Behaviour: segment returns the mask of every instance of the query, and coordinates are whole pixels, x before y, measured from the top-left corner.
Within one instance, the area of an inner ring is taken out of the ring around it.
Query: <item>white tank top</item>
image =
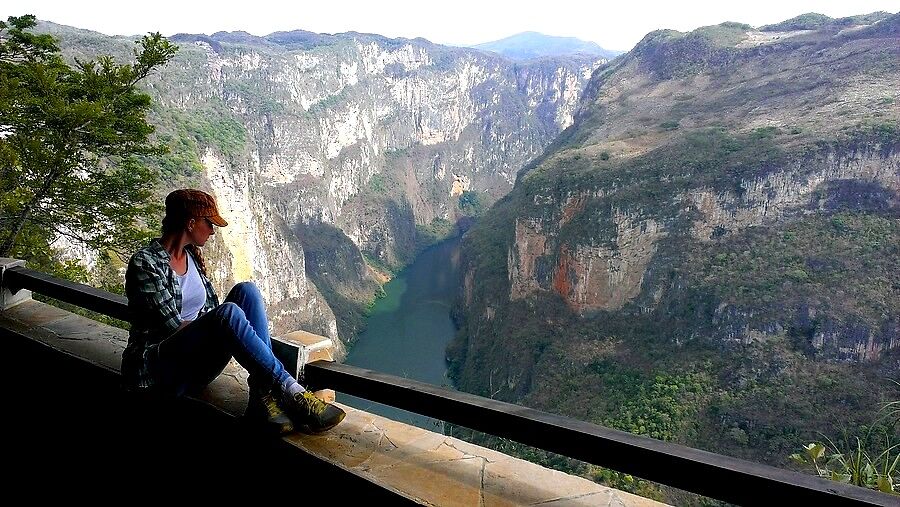
[[[183,276],[176,273],[182,292],[182,305],[180,317],[184,320],[195,320],[206,301],[206,290],[191,255],[187,253],[187,271]]]

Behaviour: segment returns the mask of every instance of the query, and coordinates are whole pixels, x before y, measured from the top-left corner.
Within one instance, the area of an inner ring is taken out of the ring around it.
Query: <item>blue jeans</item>
[[[273,389],[283,389],[296,382],[273,353],[264,304],[258,288],[251,282],[243,282],[234,286],[223,303],[200,317],[161,342],[158,347],[155,371],[161,388],[165,391],[179,396],[190,391],[200,390],[215,379],[225,368],[232,356],[249,372],[248,382],[252,396]]]

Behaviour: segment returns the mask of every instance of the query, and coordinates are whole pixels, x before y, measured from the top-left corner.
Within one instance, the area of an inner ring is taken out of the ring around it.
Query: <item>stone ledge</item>
[[[315,436],[296,433],[283,438],[292,446],[406,498],[427,505],[593,505],[648,506],[662,505],[654,501],[599,485],[588,480],[553,470],[451,437],[432,432],[341,405],[349,413],[344,422],[329,433]],[[0,313],[0,326],[105,369],[118,372],[122,353],[127,341],[127,332],[37,301],[26,301]],[[235,417],[243,412],[247,400],[246,371],[233,361],[220,376],[198,397],[203,401]]]

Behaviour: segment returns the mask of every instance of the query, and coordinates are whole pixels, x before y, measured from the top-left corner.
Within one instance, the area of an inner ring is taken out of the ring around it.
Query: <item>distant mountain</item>
[[[581,54],[594,55],[611,59],[623,52],[604,49],[594,42],[585,41],[572,37],[564,37],[550,36],[531,31],[532,32],[524,32],[496,41],[479,44],[471,47],[497,53],[514,60],[524,60],[542,57]]]

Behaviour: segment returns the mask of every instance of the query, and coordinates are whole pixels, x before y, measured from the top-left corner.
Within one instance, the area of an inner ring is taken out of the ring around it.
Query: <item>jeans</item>
[[[166,392],[180,396],[188,392],[202,389],[216,378],[225,368],[232,356],[249,372],[248,382],[252,396],[273,389],[284,389],[296,382],[273,353],[264,303],[257,287],[251,282],[243,282],[234,286],[223,303],[160,342],[154,369],[161,388]]]

